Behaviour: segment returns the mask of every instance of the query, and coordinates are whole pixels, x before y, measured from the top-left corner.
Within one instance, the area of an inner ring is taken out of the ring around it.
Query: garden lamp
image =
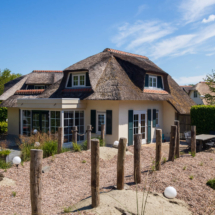
[[[21,163],[21,158],[19,156],[15,156],[13,159],[13,164],[15,164],[18,169],[18,165]]]
[[[165,197],[170,198],[171,199],[176,197],[177,196],[177,192],[175,188],[170,186],[166,188],[164,192]]]
[[[34,129],[33,132],[35,134],[38,132],[37,129]]]

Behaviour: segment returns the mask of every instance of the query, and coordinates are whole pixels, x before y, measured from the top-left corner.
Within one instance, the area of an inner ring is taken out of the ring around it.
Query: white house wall
[[[191,91],[190,94],[189,93],[191,99],[198,105],[204,104],[201,98],[200,99],[200,95],[201,94],[197,93],[197,97],[194,97],[194,91]]]

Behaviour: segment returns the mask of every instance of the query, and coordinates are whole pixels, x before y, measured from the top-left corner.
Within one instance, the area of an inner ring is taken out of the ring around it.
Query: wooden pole
[[[191,126],[191,153],[196,154],[196,126]]]
[[[162,148],[162,130],[160,129],[156,129],[156,170],[161,170],[161,154],[162,150],[161,152]]]
[[[98,207],[100,202],[99,191],[99,146],[99,140],[97,139],[92,139],[91,142],[91,184],[92,202],[92,207]]]
[[[103,123],[101,126],[101,140],[103,141],[103,145],[104,145],[105,137],[105,125]]]
[[[61,153],[63,144],[63,128],[62,127],[58,127],[58,151],[57,152],[58,154]]]
[[[87,127],[87,149],[91,149],[91,135],[92,127],[93,126],[89,125]]]
[[[169,161],[174,161],[175,153],[176,138],[177,126],[173,125],[171,127],[170,145],[169,148]]]
[[[179,158],[180,156],[180,122],[177,120],[175,120],[175,125],[177,126],[176,143],[175,154],[176,158]]]
[[[35,149],[31,149],[30,153],[31,157],[30,164],[30,191],[31,201],[32,215],[42,215],[41,203],[42,197],[41,193],[42,191],[42,164],[43,154],[43,150]]]
[[[74,126],[73,129],[73,133],[72,136],[73,134],[72,140],[73,138],[73,143],[77,143],[77,133],[78,129],[77,131],[77,126]]]
[[[141,183],[141,171],[140,156],[141,144],[142,138],[142,134],[135,134],[134,137],[134,177],[135,183]]]
[[[125,138],[120,138],[118,147],[118,151],[117,168],[117,189],[120,190],[124,189],[124,171],[125,157],[126,149],[127,139]]]

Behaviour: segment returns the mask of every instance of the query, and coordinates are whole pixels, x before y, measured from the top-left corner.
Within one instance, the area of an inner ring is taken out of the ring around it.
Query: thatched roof
[[[188,95],[190,91],[193,87],[194,86],[189,86],[185,85],[186,86],[180,86]]]
[[[37,96],[37,98],[79,98],[82,100],[142,100],[163,101],[167,101],[181,114],[189,114],[191,106],[196,104],[190,98],[170,76],[146,57],[142,56],[110,49],[106,49],[102,52],[94,55],[74,64],[63,71],[64,76],[61,81],[60,79],[45,90],[42,94]],[[82,89],[65,89],[68,75],[71,72],[76,72],[79,71],[85,71],[88,73],[91,87]],[[163,76],[164,91],[163,89],[157,90],[144,89],[146,72],[147,73],[155,74]]]

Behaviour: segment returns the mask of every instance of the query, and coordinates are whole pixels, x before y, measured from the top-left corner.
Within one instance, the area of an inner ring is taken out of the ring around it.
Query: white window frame
[[[68,74],[66,85],[66,88],[75,88],[86,87],[86,73],[82,73],[84,72],[80,73],[72,72]],[[73,84],[75,75],[76,76],[78,76],[78,85],[74,86]],[[72,74],[72,87],[68,87],[69,77],[70,79],[70,74]],[[80,85],[80,76],[84,76],[84,85]]]
[[[149,75],[149,88],[157,88],[157,76]],[[150,86],[150,78],[152,78],[152,86],[153,84],[153,79],[156,79],[156,87]]]
[[[104,115],[104,125],[106,125],[106,112],[97,112],[96,123],[96,132],[97,134],[101,134],[101,131],[98,131],[98,122],[99,118],[98,115]],[[106,130],[105,128],[105,132],[106,134]]]

